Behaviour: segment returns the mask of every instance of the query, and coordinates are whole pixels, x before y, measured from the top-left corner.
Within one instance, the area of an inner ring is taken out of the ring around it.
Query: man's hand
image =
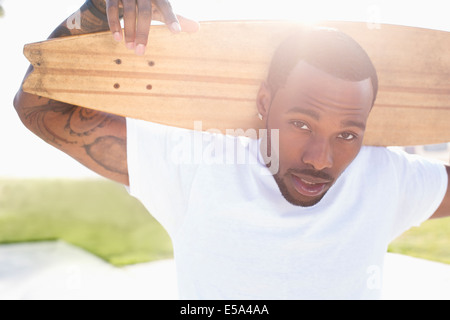
[[[152,20],[164,22],[169,29],[174,33],[178,33],[182,31],[191,32],[196,32],[199,27],[198,23],[192,20],[179,16],[175,15],[168,0],[106,0],[106,8],[109,26],[113,34],[115,40],[119,41],[123,41],[122,31],[119,14],[121,8],[123,9],[124,29],[125,43],[128,49],[133,50],[139,55],[143,55],[146,49],[151,22]]]

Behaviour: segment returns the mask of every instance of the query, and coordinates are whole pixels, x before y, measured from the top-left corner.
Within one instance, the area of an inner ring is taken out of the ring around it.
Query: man
[[[387,246],[399,234],[431,217],[444,217],[450,214],[449,168],[382,148],[362,147],[366,122],[376,97],[378,82],[372,63],[363,50],[348,36],[334,30],[312,30],[297,34],[283,43],[275,54],[267,81],[263,82],[255,103],[266,125],[268,139],[244,141],[230,137],[167,127],[93,111],[32,95],[19,91],[15,100],[15,108],[26,126],[45,140],[105,177],[123,183],[166,228],[173,242],[181,298],[200,299],[379,299],[381,270]],[[151,15],[165,22],[173,32],[194,31],[199,27],[193,21],[174,15],[167,1],[122,1],[125,33],[122,39],[119,21],[119,1],[88,0],[81,8],[81,30],[68,30],[63,24],[56,29],[52,37],[111,29],[116,40],[125,42],[129,49],[141,54],[145,51]],[[195,150],[189,140],[213,152],[202,152],[201,161],[179,161],[180,150],[195,159]],[[245,161],[227,162],[220,150],[227,154],[232,150],[245,156]]]

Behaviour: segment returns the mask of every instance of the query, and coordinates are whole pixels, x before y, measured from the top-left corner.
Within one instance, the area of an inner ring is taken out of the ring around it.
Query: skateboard
[[[23,84],[24,91],[71,104],[128,117],[140,119],[167,125],[191,129],[201,120],[202,130],[214,129],[224,133],[231,132],[244,133],[251,129],[259,130],[264,123],[257,118],[256,98],[261,82],[266,78],[269,65],[275,49],[293,28],[303,27],[299,23],[278,21],[218,21],[201,23],[200,31],[192,34],[184,33],[174,35],[164,26],[152,26],[147,51],[144,56],[138,56],[114,40],[110,32],[105,32],[54,39],[25,45],[24,53],[35,69]],[[401,146],[445,143],[450,141],[450,32],[402,26],[382,24],[376,29],[370,28],[366,23],[324,21],[320,26],[337,28],[351,36],[364,48],[371,58],[377,70],[379,79],[379,94],[368,120],[364,141],[364,145],[387,146]]]

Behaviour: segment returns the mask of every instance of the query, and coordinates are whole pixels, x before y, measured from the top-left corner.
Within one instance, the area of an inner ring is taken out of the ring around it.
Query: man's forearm
[[[55,29],[49,37],[49,38],[53,38],[98,32],[109,30],[106,12],[105,1],[103,0],[87,0],[80,8],[80,9],[70,16]]]
[[[27,128],[48,143],[68,154],[92,170],[106,177],[124,184],[128,184],[128,179],[126,159],[126,144],[125,119],[120,117],[91,110],[27,93],[20,88],[14,100],[14,106],[21,120]],[[80,9],[64,21],[54,30],[50,36],[52,38],[91,33],[109,30],[105,8],[103,0],[91,0],[82,5]],[[34,69],[31,65],[25,77]]]

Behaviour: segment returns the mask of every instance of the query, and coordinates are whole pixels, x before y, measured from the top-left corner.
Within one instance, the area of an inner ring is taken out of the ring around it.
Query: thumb
[[[180,15],[174,15],[171,11],[171,15],[168,17],[164,17],[160,10],[154,7],[152,16],[152,20],[162,22],[166,24],[171,31],[176,32],[182,31],[184,32],[193,33],[198,31],[200,27],[199,23],[194,20],[185,17]],[[180,27],[174,26],[175,24]]]
[[[180,15],[177,15],[178,20],[181,27],[181,31],[190,33],[194,33],[198,31],[200,27],[199,23],[197,21],[184,17]]]

